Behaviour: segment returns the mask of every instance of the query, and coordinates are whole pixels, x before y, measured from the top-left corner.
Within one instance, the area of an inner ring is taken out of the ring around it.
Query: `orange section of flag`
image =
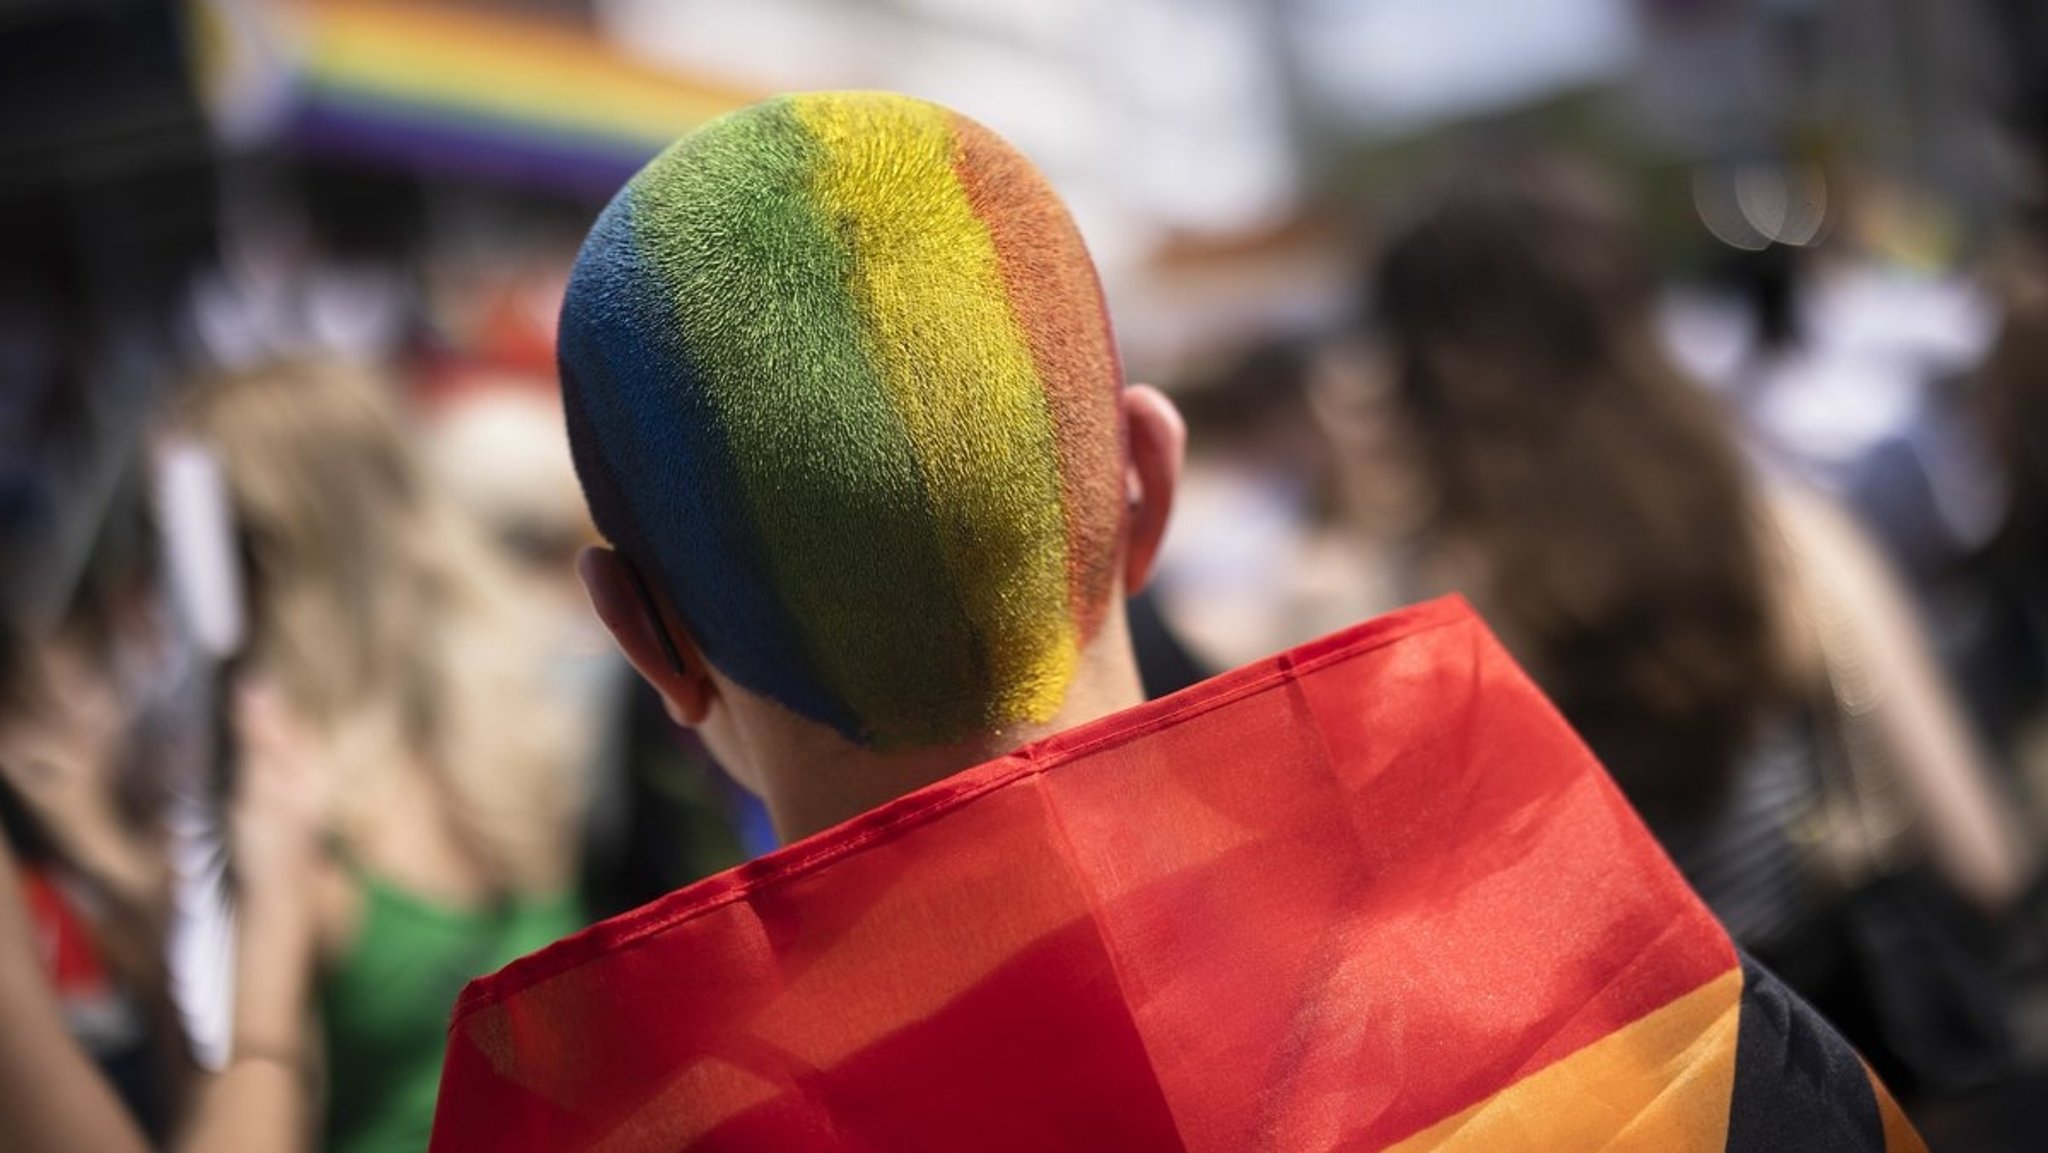
[[[1863,1070],[1876,1100],[1887,1153],[1928,1153],[1928,1147],[1895,1100],[1873,1072],[1865,1065]]]
[[[1719,1151],[1725,1146],[1742,984],[1742,972],[1734,969],[1466,1110],[1394,1146],[1394,1153],[1484,1153],[1504,1149],[1639,1149],[1675,1153]]]

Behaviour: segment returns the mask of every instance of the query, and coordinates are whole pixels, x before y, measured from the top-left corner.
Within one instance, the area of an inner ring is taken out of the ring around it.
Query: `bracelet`
[[[232,1046],[229,1058],[222,1071],[225,1072],[239,1065],[250,1063],[268,1064],[281,1068],[301,1078],[310,1078],[312,1072],[310,1063],[296,1047],[259,1044],[246,1044],[236,1040]]]

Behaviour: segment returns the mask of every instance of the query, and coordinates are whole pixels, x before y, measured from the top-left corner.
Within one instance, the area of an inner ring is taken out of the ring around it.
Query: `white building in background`
[[[1413,132],[1448,121],[1537,100],[1557,90],[1607,82],[1626,74],[1635,58],[1640,39],[1633,0],[1285,0],[1288,30],[1307,110],[1325,130],[1355,137],[1382,137]]]
[[[886,87],[945,103],[990,125],[1034,158],[1066,197],[1113,288],[1170,234],[1235,234],[1268,226],[1290,214],[1299,195],[1298,173],[1268,6],[1251,0],[1032,0],[1028,3],[939,0],[593,0],[600,29],[622,49],[658,63],[767,89]]]

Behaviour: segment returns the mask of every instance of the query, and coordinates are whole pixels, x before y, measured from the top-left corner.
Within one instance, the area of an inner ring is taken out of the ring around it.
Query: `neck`
[[[796,735],[776,749],[754,749],[758,782],[778,836],[787,842],[815,833],[967,768],[1001,756],[1035,740],[1139,704],[1144,698],[1122,612],[1112,612],[1081,657],[1080,665],[1060,712],[1045,722],[1015,726],[948,745],[884,753],[848,743],[828,730]]]

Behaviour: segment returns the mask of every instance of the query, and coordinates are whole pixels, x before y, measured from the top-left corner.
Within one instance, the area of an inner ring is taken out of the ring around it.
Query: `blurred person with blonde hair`
[[[499,559],[428,483],[389,399],[371,375],[332,365],[280,364],[199,381],[179,413],[181,429],[205,441],[221,461],[245,571],[250,627],[240,675],[249,684],[237,713],[244,745],[289,770],[255,772],[235,821],[234,842],[243,855],[281,865],[240,868],[242,961],[229,1077],[244,1063],[301,1072],[325,1065],[327,1149],[419,1149],[430,1127],[447,1015],[463,981],[580,926],[571,888],[579,807],[569,732],[543,690],[545,645]],[[263,1091],[212,1094],[208,1108],[248,1112],[249,1147],[276,1147],[311,1117],[286,1077]],[[317,1055],[293,995],[311,989],[325,1040]]]

